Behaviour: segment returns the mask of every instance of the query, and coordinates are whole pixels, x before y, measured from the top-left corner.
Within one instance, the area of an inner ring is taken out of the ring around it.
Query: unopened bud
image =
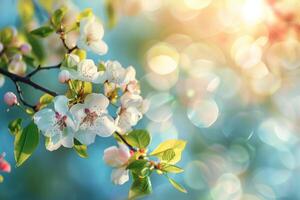
[[[9,106],[13,106],[19,103],[18,102],[16,95],[12,92],[6,92],[4,96],[4,100],[7,105]]]
[[[16,54],[13,56],[13,60],[16,61],[21,61],[22,59],[22,55],[20,54]]]
[[[26,43],[25,43],[20,46],[20,50],[23,54],[27,54],[30,53],[30,52],[32,49],[31,45]]]
[[[70,78],[70,74],[67,70],[63,70],[59,73],[58,78],[59,82],[62,83],[66,83]]]

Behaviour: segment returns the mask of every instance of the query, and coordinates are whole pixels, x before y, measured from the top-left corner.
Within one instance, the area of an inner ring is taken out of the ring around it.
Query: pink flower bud
[[[16,95],[12,92],[6,92],[4,96],[4,99],[5,103],[9,106],[13,106],[18,103],[18,101]]]
[[[9,163],[5,160],[4,159],[5,153],[3,153],[0,157],[0,171],[7,172],[8,174],[11,170],[11,167]]]
[[[58,78],[59,82],[62,83],[66,83],[70,78],[70,74],[67,70],[63,70],[59,73]]]
[[[30,53],[31,49],[32,49],[31,45],[30,45],[26,43],[22,44],[20,47],[20,51],[24,54],[26,54]]]

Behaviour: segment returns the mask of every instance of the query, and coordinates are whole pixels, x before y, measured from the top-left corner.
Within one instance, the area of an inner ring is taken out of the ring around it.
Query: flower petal
[[[103,55],[107,53],[108,51],[108,47],[106,43],[102,40],[98,40],[98,41],[91,42],[89,46],[92,51],[99,55]]]
[[[119,159],[119,151],[118,147],[114,146],[112,146],[104,150],[104,154],[103,159],[106,163],[108,165],[112,167],[119,167],[123,165],[124,163],[123,161]]]
[[[127,170],[124,168],[117,168],[112,171],[111,178],[113,183],[118,185],[122,185],[123,184],[129,180],[129,175],[128,170]]]
[[[99,114],[103,113],[103,111],[104,109],[105,111],[109,104],[109,101],[107,97],[102,94],[98,94],[94,93],[87,95],[87,96],[85,100],[85,103],[88,107],[90,109],[93,111],[97,112]]]
[[[115,123],[114,119],[110,116],[106,114],[105,114],[100,117],[97,118],[95,122],[95,130],[99,136],[104,137],[108,137],[112,135],[116,129]]]
[[[66,114],[68,111],[69,110],[68,105],[68,101],[69,101],[67,97],[62,95],[55,97],[54,101],[54,105],[55,111],[56,111],[62,114]]]
[[[80,130],[75,133],[75,138],[81,143],[85,145],[89,145],[93,143],[94,143],[96,135],[96,133],[94,132],[82,130]]]
[[[36,113],[35,114],[33,118],[34,120],[34,122],[42,132],[46,132],[48,130],[54,125],[55,121],[55,112],[51,109],[46,108],[41,110]]]

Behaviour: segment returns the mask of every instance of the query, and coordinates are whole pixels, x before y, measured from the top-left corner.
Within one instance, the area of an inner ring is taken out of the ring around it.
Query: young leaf
[[[173,149],[169,149],[165,151],[164,151],[161,158],[162,158],[162,160],[169,162],[170,161],[176,156],[175,151]]]
[[[38,109],[41,109],[45,107],[53,101],[54,97],[48,94],[45,94],[41,96],[39,100]]]
[[[139,170],[139,171],[143,169],[146,165],[148,162],[148,161],[144,159],[139,159],[141,160],[136,160],[130,163],[127,167],[127,169],[134,170],[134,171]]]
[[[74,143],[74,147],[73,147],[75,151],[79,156],[83,158],[87,158],[88,156],[87,150],[87,146],[82,144],[77,140],[75,139]]]
[[[1,184],[4,180],[4,178],[1,174],[0,176],[0,182]]]
[[[79,21],[83,18],[92,16],[93,14],[93,13],[92,9],[88,8],[84,10],[78,15],[77,20],[78,21]]]
[[[149,133],[145,130],[134,130],[129,133],[129,134],[124,136],[125,140],[131,145],[140,149],[146,148],[150,143],[151,139]]]
[[[54,32],[54,29],[52,27],[48,26],[43,26],[41,27],[36,29],[30,32],[31,34],[41,37],[46,37],[50,35],[50,34]]]
[[[177,166],[164,163],[162,163],[161,166],[161,171],[167,172],[170,173],[182,173],[184,170],[181,168]]]
[[[182,140],[177,140],[173,139],[164,142],[159,145],[154,151],[150,153],[150,155],[155,156],[156,156],[161,159],[161,160],[171,164],[174,164],[180,161],[182,152],[184,149],[186,145],[186,142]]]
[[[39,100],[40,104],[50,104],[54,98],[54,97],[48,94],[43,94],[45,95],[41,96]]]
[[[178,183],[173,179],[168,177],[169,182],[171,183],[174,188],[181,192],[186,193],[187,193],[186,189]]]
[[[35,65],[35,59],[32,57],[27,55],[23,55],[23,59],[27,65],[31,66],[32,67],[36,66]]]
[[[34,123],[35,122],[31,122],[28,126],[24,128],[22,132],[17,132],[19,133],[15,136],[14,147],[14,154],[16,162],[16,166],[18,167],[21,165],[29,158],[36,148],[38,144],[39,140],[39,131],[37,127]]]
[[[63,17],[64,17],[67,10],[67,8],[66,7],[62,7],[56,10],[55,11],[51,18],[51,23],[54,27],[56,30],[60,28]]]
[[[135,199],[142,196],[150,194],[152,191],[152,187],[151,182],[149,177],[140,178],[138,177],[134,177],[133,175],[134,179],[132,185],[129,192],[129,199]]]
[[[44,47],[40,38],[35,37],[34,35],[30,34],[27,32],[26,31],[25,35],[28,41],[32,47],[32,51],[34,55],[38,60],[40,62],[41,62],[45,59],[46,55]]]
[[[10,131],[11,134],[15,136],[16,135],[22,130],[22,119],[20,118],[18,118],[14,120],[9,123],[8,127]]]

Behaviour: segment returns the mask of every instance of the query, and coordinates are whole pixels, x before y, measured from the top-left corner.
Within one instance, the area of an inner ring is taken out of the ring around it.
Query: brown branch
[[[36,74],[36,73],[40,71],[45,70],[53,69],[60,68],[61,64],[61,63],[58,64],[53,66],[41,67],[41,65],[39,65],[36,69],[29,73],[26,77],[29,78]]]
[[[30,105],[32,104],[27,103],[23,96],[23,94],[20,86],[18,82],[14,82],[14,83],[16,87],[17,92],[19,97],[19,99],[22,103],[24,105],[33,109],[34,110],[36,110],[36,106],[34,105]]]
[[[9,72],[6,70],[2,68],[0,68],[0,74],[2,74],[10,78],[14,83],[19,82],[29,85],[34,88],[38,90],[42,91],[49,94],[53,96],[57,96],[57,93],[54,92],[46,88],[41,86],[30,80],[30,77],[25,76],[25,77],[20,76]]]

